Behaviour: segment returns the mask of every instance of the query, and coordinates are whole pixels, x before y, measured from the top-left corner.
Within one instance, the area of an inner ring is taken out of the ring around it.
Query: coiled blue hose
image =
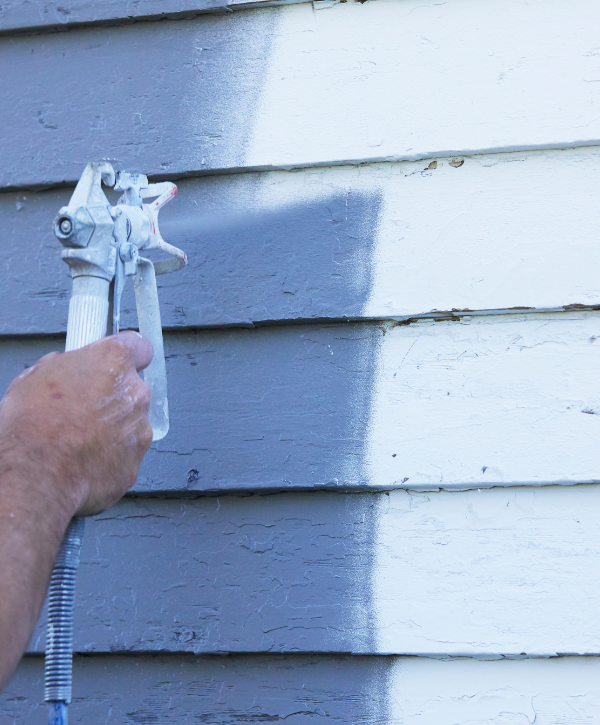
[[[48,617],[45,668],[45,699],[49,707],[48,725],[68,725],[67,707],[71,700],[72,684],[72,656],[75,583],[81,548],[84,526],[84,518],[78,517],[71,520],[60,547],[52,573],[48,596]]]

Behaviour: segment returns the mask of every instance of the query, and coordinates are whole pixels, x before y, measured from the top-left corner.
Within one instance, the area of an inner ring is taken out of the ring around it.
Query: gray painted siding
[[[178,177],[203,173],[414,159],[515,150],[597,145],[600,133],[596,92],[587,82],[599,8],[589,0],[559,0],[549,13],[544,5],[497,0],[494,9],[465,0],[431,6],[423,13],[418,0],[396,2],[300,3],[176,21],[142,22],[124,26],[76,28],[68,32],[4,37],[0,48],[2,108],[0,112],[4,142],[0,186],[20,188],[74,182],[91,156],[108,156],[117,163],[158,176]],[[523,61],[522,72],[510,84],[497,82]],[[459,54],[453,39],[457,33],[465,40]],[[530,88],[544,86],[542,96],[531,95]],[[365,64],[372,68],[366,76],[359,69]],[[524,31],[531,26],[540,31],[532,35]],[[431,42],[422,46],[423,33]]]
[[[326,652],[461,657],[549,657],[559,653],[600,654],[600,625],[597,618],[600,584],[600,525],[597,514],[600,489],[593,485],[501,488],[487,490],[340,494],[336,492],[281,493],[272,495],[223,496],[193,500],[128,500],[88,524],[78,586],[75,647],[79,652],[191,652],[203,654],[229,652]],[[39,629],[31,648],[41,652],[44,634]]]
[[[103,657],[76,657],[74,665],[75,681],[73,702],[69,714],[69,722],[90,725],[134,725],[170,722],[180,725],[203,723],[214,725],[234,725],[284,722],[288,725],[332,725],[387,725],[385,683],[392,658],[379,657],[257,656],[211,657],[197,658],[189,655],[136,657],[112,655]],[[0,698],[0,725],[14,725],[25,722],[29,725],[43,725],[46,721],[46,709],[39,701],[43,686],[43,663],[41,658],[26,657],[14,680]]]
[[[69,721],[89,725],[131,725],[170,722],[186,725],[199,722],[214,725],[238,725],[248,723],[387,725],[455,725],[459,723],[485,723],[489,725],[536,722],[545,725],[579,725],[596,722],[600,711],[600,697],[597,686],[600,668],[600,657],[555,657],[548,659],[506,660],[439,659],[395,657],[271,655],[263,656],[196,657],[188,655],[166,656],[111,656],[75,657],[75,693]],[[42,658],[27,657],[13,682],[0,698],[0,725],[44,725],[46,711],[37,701],[42,682]]]
[[[165,337],[171,421],[170,435],[152,449],[143,462],[136,490],[147,493],[231,490],[360,486],[368,483],[362,465],[377,343],[383,332],[367,324],[300,326],[171,334]],[[6,339],[0,343],[0,389],[4,389],[17,374],[50,350],[60,350],[64,343],[61,338]]]
[[[73,32],[3,38],[0,48],[0,67],[11,69],[2,76],[0,91],[3,99],[0,121],[4,130],[0,174],[0,187],[26,187],[76,182],[91,156],[103,157],[108,153],[112,162],[129,170],[170,177],[210,168],[239,166],[247,140],[245,121],[254,107],[267,65],[271,30],[278,8],[267,8],[234,15],[204,16],[198,20],[167,21],[105,28],[85,28]]]
[[[370,609],[375,504],[372,493],[349,496],[325,493],[206,498],[191,501],[127,500],[88,522],[78,580],[74,647],[77,652],[154,651],[207,653],[230,652],[373,652],[373,615]],[[31,651],[43,652],[46,637],[43,622],[33,636]]]
[[[172,422],[170,436],[157,444],[142,465],[137,491],[144,494],[329,488],[378,490],[405,487],[423,489],[591,483],[598,481],[597,449],[598,423],[597,410],[597,370],[600,359],[598,310],[569,312],[482,316],[455,321],[420,320],[412,324],[341,323],[168,333],[166,340]],[[4,338],[0,380],[4,385],[47,350],[62,348],[60,338]]]
[[[379,195],[355,192],[340,185],[321,198],[265,208],[256,198],[262,176],[258,174],[182,179],[176,199],[161,212],[161,228],[164,238],[188,252],[189,264],[183,271],[159,278],[162,325],[168,328],[221,326],[225,325],[248,326],[272,321],[351,317],[360,317],[371,291],[371,264],[379,211]],[[59,244],[51,232],[51,223],[59,208],[68,202],[72,190],[0,194],[0,223],[7,233],[0,252],[0,264],[6,281],[5,294],[20,303],[5,310],[0,321],[0,334],[31,334],[65,332],[71,283],[66,265],[61,261]],[[135,304],[130,287],[124,299],[124,326],[136,326]]]

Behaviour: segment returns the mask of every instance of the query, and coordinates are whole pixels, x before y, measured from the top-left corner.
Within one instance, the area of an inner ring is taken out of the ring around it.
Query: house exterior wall
[[[160,281],[172,424],[169,436],[150,450],[131,495],[87,524],[77,593],[73,723],[346,723],[418,725],[600,723],[600,550],[598,441],[600,437],[600,216],[596,193],[600,180],[600,50],[597,33],[600,9],[593,0],[487,0],[264,3],[141,0],[132,4],[6,0],[0,7],[1,98],[0,256],[5,304],[0,321],[0,389],[41,355],[64,346],[70,280],[49,226],[88,161],[108,157],[115,166],[177,181],[180,194],[162,213],[163,236],[188,252],[189,267]],[[0,701],[0,725],[45,722],[42,680],[45,618],[43,613],[27,654]],[[124,324],[135,326],[133,295],[124,298]]]

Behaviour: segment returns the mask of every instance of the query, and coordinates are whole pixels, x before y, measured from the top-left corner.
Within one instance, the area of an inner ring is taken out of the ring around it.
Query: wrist
[[[2,500],[18,508],[35,509],[51,514],[53,519],[67,524],[80,507],[84,498],[84,492],[66,477],[44,446],[40,445],[39,441],[26,445],[14,434],[7,439],[0,431],[0,487],[2,491]]]

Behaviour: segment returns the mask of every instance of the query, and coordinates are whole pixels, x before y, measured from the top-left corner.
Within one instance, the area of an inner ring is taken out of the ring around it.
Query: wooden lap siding
[[[594,81],[599,72],[594,25],[598,11],[594,0],[549,0],[532,4],[514,0],[494,0],[493,5],[464,0],[422,7],[418,0],[381,0],[365,3],[302,3],[186,19],[109,27],[87,26],[71,32],[7,36],[0,47],[0,59],[12,70],[2,76],[3,107],[0,116],[6,140],[0,179],[3,187],[75,182],[92,148],[111,147],[110,157],[126,166],[142,164],[148,174],[167,176],[254,169],[283,168],[410,159],[522,149],[585,146],[600,140],[600,119]]]
[[[428,722],[445,725],[472,721],[502,723],[508,715],[524,722],[582,722],[582,717],[594,715],[600,705],[597,687],[600,659],[571,657],[544,659],[483,661],[471,659],[448,660],[389,656],[254,655],[199,657],[187,654],[126,656],[115,654],[101,657],[75,657],[74,669],[81,694],[74,698],[72,712],[78,711],[76,723],[154,723],[169,719],[183,725],[193,725],[199,722],[227,725],[284,721],[293,725],[303,725],[307,722],[367,725]],[[44,722],[45,710],[31,690],[44,686],[42,658],[27,658],[5,693],[0,723]],[[383,710],[380,703],[386,692],[391,692],[387,708]]]
[[[598,486],[600,330],[596,188],[599,180],[597,5],[591,1],[452,0],[427,7],[413,0],[296,3],[266,7],[146,0],[123,12],[121,3],[6,3],[0,10],[3,140],[0,173],[1,265],[6,303],[0,323],[0,388],[44,353],[63,346],[70,281],[49,226],[87,161],[107,156],[118,166],[177,181],[181,193],[164,211],[163,235],[186,250],[191,265],[160,282],[172,421],[171,433],[148,453],[132,495],[87,525],[78,589],[73,723],[280,722],[453,725],[470,722],[593,722],[600,717]],[[42,721],[44,612],[23,663],[0,700],[0,725]],[[136,325],[132,296],[124,298],[126,325]]]
[[[161,279],[161,302],[164,327],[175,329],[216,326],[246,326],[290,322],[357,319],[410,319],[414,317],[520,310],[557,310],[600,305],[600,291],[595,270],[600,261],[595,232],[600,220],[594,192],[600,183],[600,146],[573,149],[489,154],[461,158],[461,166],[452,166],[453,157],[421,162],[379,163],[351,166],[209,176],[178,180],[178,200],[161,210],[161,227],[168,238],[188,251],[189,266],[178,274]],[[0,195],[0,217],[7,239],[0,252],[8,295],[19,296],[20,305],[6,310],[0,323],[2,334],[29,334],[65,332],[71,281],[46,222],[70,197],[70,188],[39,192],[24,190]],[[124,320],[135,324],[133,293],[125,300]],[[29,273],[32,265],[48,270],[44,277]],[[36,245],[23,245],[28,237],[36,238]]]

